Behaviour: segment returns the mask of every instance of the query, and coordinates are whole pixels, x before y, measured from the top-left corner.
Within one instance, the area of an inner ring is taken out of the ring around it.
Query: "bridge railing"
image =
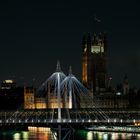
[[[43,123],[41,124],[50,123],[48,124],[52,123],[56,123],[54,124],[59,123],[88,123],[93,124],[91,123],[96,124],[96,123],[100,124],[98,123],[103,124],[101,123],[108,124],[112,124],[123,123],[127,123],[125,124],[130,123],[128,124],[132,123],[135,123],[140,122],[140,120],[134,120],[136,119],[131,120],[127,119],[125,120],[119,119],[121,120],[117,119],[113,119],[103,120],[98,120],[94,119],[96,120],[86,119],[60,119],[62,120],[58,119],[45,119],[33,118],[27,119],[29,118],[22,119],[24,118],[18,118],[6,119],[2,118],[4,119],[0,119],[0,124],[24,124],[28,123],[26,124],[35,124],[39,123],[39,124]]]

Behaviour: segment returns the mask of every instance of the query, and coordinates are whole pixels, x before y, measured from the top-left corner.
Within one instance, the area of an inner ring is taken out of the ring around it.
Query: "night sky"
[[[55,1],[26,1],[8,1],[4,0],[0,2],[0,61],[1,65],[0,70],[0,82],[5,79],[15,79],[19,85],[20,84],[31,85],[34,80],[34,84],[39,85],[56,70],[56,62],[59,58],[63,73],[67,74],[69,65],[73,66],[73,74],[79,79],[81,79],[81,39],[84,34],[90,32],[107,32],[108,40],[108,72],[113,78],[113,83],[116,84],[122,81],[124,74],[127,73],[131,87],[135,86],[140,87],[140,37],[140,4],[139,0],[107,0],[97,1],[91,0],[87,0],[63,1],[59,0]],[[94,17],[95,13],[97,18],[101,20],[100,24],[94,21]]]

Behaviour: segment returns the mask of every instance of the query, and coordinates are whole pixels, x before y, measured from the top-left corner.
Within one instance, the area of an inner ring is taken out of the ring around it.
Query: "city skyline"
[[[88,1],[85,3],[84,1],[70,2],[72,3],[64,2],[45,2],[43,3],[35,1],[32,3],[13,2],[9,3],[3,1],[1,5],[0,14],[1,19],[0,28],[0,49],[1,47],[0,56],[1,64],[0,77],[0,81],[7,79],[14,79],[18,82],[28,84],[32,82],[35,77],[38,86],[55,71],[56,62],[59,58],[63,72],[67,74],[69,65],[72,65],[74,75],[81,80],[81,69],[82,58],[81,56],[82,48],[81,44],[82,40],[82,36],[86,33],[103,32],[107,32],[108,46],[108,59],[109,65],[108,69],[109,73],[113,78],[114,84],[121,82],[126,72],[128,75],[130,85],[140,87],[138,78],[140,67],[140,55],[139,30],[140,32],[139,23],[140,22],[139,15],[139,2],[136,0],[132,2],[125,1],[116,3],[110,1],[106,2]],[[95,22],[95,17],[99,20]]]

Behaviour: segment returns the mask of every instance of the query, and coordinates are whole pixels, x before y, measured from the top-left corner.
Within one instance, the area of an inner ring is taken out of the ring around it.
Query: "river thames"
[[[70,140],[77,140],[75,139],[82,140],[139,140],[140,138],[140,134],[130,133],[123,133],[107,132],[100,132],[80,130],[76,130],[74,134],[71,138]],[[40,128],[40,130],[38,131],[31,131],[33,130],[27,131],[1,131],[0,134],[0,140],[56,140],[56,139],[53,135],[49,128]]]

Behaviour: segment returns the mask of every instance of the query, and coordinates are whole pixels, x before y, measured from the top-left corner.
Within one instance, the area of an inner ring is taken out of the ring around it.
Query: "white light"
[[[2,120],[0,120],[0,123],[2,123]]]
[[[61,120],[59,119],[57,119],[57,122],[61,122]]]
[[[46,124],[46,119],[44,121]]]
[[[54,139],[57,140],[57,134],[58,133],[54,132]]]
[[[92,140],[93,138],[93,133],[91,131],[87,133],[87,140]]]
[[[109,118],[108,120],[108,124],[110,122]]]
[[[29,132],[22,132],[23,136],[23,140],[24,139],[28,140],[29,136]]]
[[[19,124],[21,121],[22,120],[19,120]]]
[[[97,120],[93,121],[96,122],[97,122]]]
[[[77,122],[78,122],[77,118],[76,121]]]
[[[65,118],[64,120],[63,118],[63,122],[66,122]]]
[[[40,122],[40,120],[37,121]]]
[[[81,121],[84,122],[84,120]]]
[[[116,122],[116,119],[114,119],[114,122]]]
[[[68,121],[71,122],[71,119]]]
[[[123,122],[122,118],[121,121],[120,119],[121,123]]]
[[[108,140],[108,134],[105,133],[103,136],[103,138],[104,140]]]
[[[91,122],[91,120],[88,120],[88,122]]]
[[[119,92],[117,92],[116,95],[121,95],[121,93]]]
[[[8,120],[6,120],[6,123],[8,123]]]
[[[117,133],[111,133],[112,135],[111,139],[112,137],[112,140],[117,140],[119,136]]]
[[[91,48],[91,52],[94,53],[99,53],[101,51],[100,46],[95,45],[97,46],[92,46]]]
[[[134,118],[133,122],[135,123],[136,122]]]
[[[70,89],[69,94],[69,107],[71,110],[72,106],[72,91]]]
[[[13,120],[13,124],[15,121],[16,120]]]
[[[32,120],[32,124],[34,121],[35,120]]]
[[[4,83],[13,83],[13,80],[5,80]]]
[[[15,133],[13,136],[14,140],[20,140],[20,133]]]

